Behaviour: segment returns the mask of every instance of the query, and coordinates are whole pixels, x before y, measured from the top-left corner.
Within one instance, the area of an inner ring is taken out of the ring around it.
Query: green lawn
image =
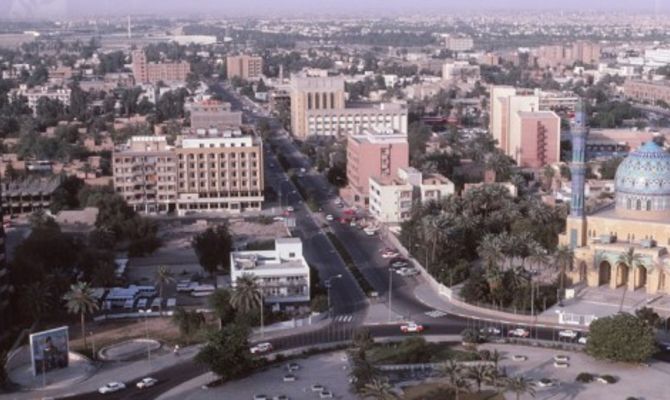
[[[405,393],[402,399],[405,400],[451,400],[455,399],[453,391],[446,384],[434,382],[436,383],[429,383],[416,385],[405,389]],[[466,393],[462,392],[460,395],[459,400],[506,400],[503,396],[490,391],[483,391],[480,393]]]
[[[479,355],[475,352],[468,351],[457,349],[454,344],[438,343],[429,343],[420,337],[409,338],[402,342],[378,344],[374,345],[367,353],[368,360],[374,364],[402,364],[425,363],[443,362],[451,359],[458,361],[471,361],[480,359]]]

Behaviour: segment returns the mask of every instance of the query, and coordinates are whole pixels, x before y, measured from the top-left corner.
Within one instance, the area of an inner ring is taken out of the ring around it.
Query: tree
[[[262,307],[262,294],[257,279],[254,275],[246,274],[236,280],[230,302],[234,309],[241,313],[247,313],[258,308]]]
[[[354,332],[352,340],[353,344],[357,348],[359,352],[365,352],[375,343],[368,328],[359,328]]]
[[[22,287],[20,291],[20,300],[19,302],[25,312],[32,316],[33,321],[37,321],[52,308],[52,300],[51,286],[48,280],[35,280]]]
[[[172,320],[178,327],[181,335],[186,339],[187,343],[190,343],[190,338],[201,328],[205,321],[203,314],[194,310],[195,311],[187,311],[181,307],[178,307],[174,312]]]
[[[519,400],[522,394],[528,394],[534,398],[535,396],[534,383],[530,380],[522,376],[516,376],[514,377],[508,378],[506,385],[506,391],[512,392],[516,394],[516,399]]]
[[[469,379],[473,380],[477,387],[477,391],[481,393],[481,387],[482,383],[488,379],[491,374],[492,368],[488,365],[482,364],[478,364],[467,367],[465,371],[465,376]]]
[[[553,259],[559,269],[560,277],[560,286],[561,292],[564,288],[565,282],[565,275],[568,268],[572,265],[574,258],[574,252],[569,246],[565,245],[560,245],[556,250],[553,256]]]
[[[468,391],[470,388],[470,384],[466,379],[462,377],[459,377],[453,382],[452,387],[454,391],[455,399],[458,400],[460,399],[460,393],[464,391]]]
[[[635,316],[647,322],[652,328],[658,326],[661,320],[659,314],[657,313],[651,308],[645,306],[635,311]]]
[[[448,360],[447,362],[441,365],[439,371],[442,376],[446,376],[453,387],[456,381],[461,375],[462,371],[462,367],[458,363],[453,360]]]
[[[93,292],[88,283],[82,282],[78,282],[70,286],[70,291],[66,293],[63,297],[66,302],[66,307],[69,313],[80,315],[80,320],[83,340],[85,349],[87,347],[86,342],[85,315],[94,312],[99,308],[97,303],[93,296]]]
[[[642,362],[648,359],[656,351],[655,340],[655,335],[652,327],[643,319],[627,313],[620,313],[608,317],[600,318],[592,322],[590,326],[589,337],[586,348],[587,353],[598,359],[606,359],[614,361],[631,362]]]
[[[389,384],[388,379],[374,378],[362,388],[361,392],[364,398],[371,398],[377,400],[395,400],[399,399],[398,395],[393,391],[393,386]]]
[[[328,299],[326,295],[318,295],[314,297],[313,297],[310,303],[310,308],[312,312],[318,312],[316,313],[324,312],[328,310]]]
[[[228,323],[233,322],[235,315],[235,310],[231,303],[231,292],[226,289],[216,289],[209,298],[209,305],[213,310],[219,321],[219,330]]]
[[[233,240],[228,228],[228,224],[220,224],[213,228],[209,228],[203,232],[195,236],[192,241],[192,245],[198,258],[200,264],[214,279],[215,289],[217,286],[217,281],[215,275],[218,270],[222,269],[229,272],[230,264],[230,255]]]
[[[626,251],[621,253],[618,258],[617,262],[620,264],[623,264],[629,268],[629,273],[634,272],[634,268],[643,267],[642,255],[635,253],[635,248],[631,247]],[[625,285],[623,290],[622,297],[620,304],[619,311],[620,312],[622,311],[623,305],[627,290],[628,285]],[[633,279],[636,279],[637,274],[633,273]],[[636,284],[634,281],[634,287]]]
[[[249,333],[249,328],[242,325],[232,324],[228,324],[221,330],[212,332],[208,335],[208,339],[206,344],[195,357],[195,361],[206,365],[224,381],[234,379],[243,376],[254,369],[257,364],[249,351],[249,345],[247,340]]]
[[[173,274],[165,265],[160,265],[157,270],[155,276],[155,280],[159,288],[159,295],[160,301],[159,308],[159,312],[162,317],[163,314],[163,309],[162,305],[164,300],[164,286],[175,281]]]

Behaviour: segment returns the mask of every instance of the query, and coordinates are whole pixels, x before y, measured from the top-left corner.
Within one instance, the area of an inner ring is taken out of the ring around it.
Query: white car
[[[311,386],[311,391],[313,392],[317,392],[319,393],[324,391],[325,389],[322,385],[318,384],[315,384]]]
[[[495,327],[491,326],[489,327],[481,328],[479,332],[485,335],[491,335],[496,336],[501,334],[501,330]]]
[[[567,362],[569,361],[569,357],[566,355],[556,355],[553,357],[554,361],[559,362]]]
[[[564,338],[568,339],[573,340],[576,338],[577,338],[578,334],[576,331],[570,330],[562,330],[558,332],[559,339],[560,338]]]
[[[289,212],[294,212],[294,207],[290,206],[285,209]]]
[[[513,355],[512,358],[513,361],[526,361],[528,359],[527,356],[523,355]]]
[[[298,379],[297,378],[295,375],[291,374],[288,374],[283,377],[283,382],[294,382]]]
[[[579,344],[586,345],[588,341],[588,337],[587,336],[583,336],[579,338],[578,341]]]
[[[570,363],[564,362],[555,361],[553,364],[555,368],[568,368]]]
[[[103,386],[98,389],[99,394],[104,394],[113,393],[122,390],[126,388],[125,384],[120,382],[110,382]]]
[[[271,351],[273,348],[272,344],[268,342],[264,342],[256,345],[250,348],[251,355],[252,354],[256,354],[265,353]]]
[[[155,385],[158,382],[157,379],[150,377],[146,377],[136,383],[136,387],[140,389],[151,387]]]
[[[415,323],[416,322],[409,322],[409,323],[402,325],[401,325],[400,329],[402,333],[420,333],[425,329],[423,325]]]
[[[328,221],[332,221],[334,220],[334,216],[331,214],[327,214],[325,218]]]
[[[555,381],[551,379],[547,378],[543,378],[539,380],[538,379],[537,385],[540,387],[552,387],[556,385]]]
[[[508,333],[509,336],[519,337],[524,338],[529,336],[529,331],[523,328],[515,328],[517,329],[510,330]]]
[[[405,267],[394,271],[398,274],[402,276],[407,277],[415,276],[419,274],[419,272],[417,269],[410,267]]]

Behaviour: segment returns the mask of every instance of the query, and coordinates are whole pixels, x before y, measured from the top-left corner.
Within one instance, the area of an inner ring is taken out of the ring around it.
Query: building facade
[[[309,135],[331,136],[350,135],[357,134],[367,130],[384,130],[402,132],[407,132],[408,126],[408,111],[405,103],[377,103],[375,104],[358,104],[342,109],[316,109],[308,110],[306,114]]]
[[[276,238],[274,250],[256,251],[243,251],[231,252],[230,258],[231,272],[231,284],[234,289],[239,279],[246,275],[255,277],[262,293],[263,302],[267,304],[309,303],[310,299],[310,269],[303,255],[302,241],[298,238]]]
[[[369,210],[372,216],[379,222],[390,224],[398,224],[410,218],[413,205],[418,202],[425,203],[431,201],[437,201],[455,193],[455,185],[447,178],[439,174],[424,174],[412,167],[398,169],[398,178],[369,178]]]
[[[342,196],[350,202],[358,205],[367,206],[369,201],[370,178],[375,178],[381,181],[398,179],[398,169],[409,167],[409,147],[406,133],[367,131],[362,134],[348,136],[347,146],[347,172],[348,186],[342,190]]]
[[[558,240],[574,249],[575,261],[569,275],[573,282],[581,282],[591,286],[606,286],[614,289],[623,288],[633,291],[640,290],[650,294],[661,293],[670,294],[670,256],[667,250],[670,245],[670,155],[653,141],[646,143],[628,155],[618,168],[615,177],[615,202],[611,205],[587,215],[584,203],[586,144],[588,133],[586,126],[586,115],[582,108],[576,115],[572,136],[573,147],[571,212],[566,222],[566,231]]]
[[[228,79],[239,78],[246,80],[254,80],[262,78],[263,72],[263,58],[258,56],[240,55],[235,56],[228,56],[226,59],[226,71]]]
[[[474,45],[474,41],[471,36],[457,35],[444,35],[445,44],[445,48],[450,51],[455,52],[460,52],[469,51],[473,49]]]
[[[290,99],[291,105],[291,124],[292,134],[298,138],[306,138],[310,133],[307,118],[308,112],[315,110],[340,110],[345,108],[345,86],[343,77],[324,77],[298,76],[291,79],[291,85]]]
[[[240,212],[248,210],[260,210],[264,199],[263,148],[260,139],[249,134],[244,134],[239,130],[218,131],[211,130],[203,134],[183,137],[179,146],[175,150],[177,157],[178,182],[176,208],[179,215],[201,212]]]
[[[167,82],[181,82],[186,81],[187,76],[191,72],[190,63],[184,61],[180,62],[160,63],[151,63],[147,61],[146,54],[141,50],[136,50],[131,53],[132,57],[132,67],[133,75],[137,84],[144,83],[156,83],[160,81]]]
[[[11,181],[3,181],[0,190],[2,198],[2,206],[4,215],[9,216],[15,216],[29,214],[39,210],[48,210],[50,206],[55,191],[60,187],[62,180],[60,176],[56,175],[51,175],[47,177],[36,177],[30,176],[23,179]]]
[[[130,138],[126,145],[113,151],[113,180],[115,189],[135,211],[148,214],[174,212],[177,195],[177,170],[176,155],[164,136],[136,136]]]
[[[639,80],[626,80],[624,84],[624,92],[625,96],[639,102],[646,102],[652,105],[656,105],[661,101],[670,104],[670,84],[664,81],[659,82],[655,82]]]
[[[231,110],[231,104],[214,100],[207,100],[201,102],[190,104],[190,124],[192,130],[205,129],[213,129],[223,130],[227,128],[240,126],[242,123],[242,112]]]
[[[67,107],[70,105],[71,95],[71,90],[68,88],[52,88],[45,86],[39,86],[30,88],[26,85],[20,85],[19,88],[11,91],[10,96],[26,97],[28,106],[35,114],[36,112],[38,103],[41,98],[47,98],[51,100],[57,100]]]
[[[561,121],[559,116],[555,113],[551,111],[538,111],[534,112],[518,112],[515,118],[519,118],[519,135],[510,135],[510,147],[513,153],[513,157],[519,166],[523,168],[539,169],[547,165],[551,165],[560,161],[560,127]]]

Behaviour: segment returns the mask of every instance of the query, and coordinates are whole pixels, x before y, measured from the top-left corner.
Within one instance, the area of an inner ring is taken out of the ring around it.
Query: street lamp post
[[[92,349],[92,356],[94,360],[96,357],[95,339],[94,338],[93,332],[92,331],[88,333],[91,339]]]
[[[328,317],[332,317],[331,296],[331,289],[332,285],[331,281],[334,279],[338,279],[342,278],[342,274],[338,274],[329,278],[324,282],[327,289],[328,312]]]
[[[152,311],[149,309],[141,309],[140,308],[139,313],[143,315],[144,319],[145,331],[145,336],[147,343],[147,359],[149,363],[151,369],[151,345],[149,341],[148,330],[148,314]]]
[[[393,272],[390,268],[388,269],[389,273],[389,277],[388,296],[388,321],[391,322],[392,318],[392,280]]]

